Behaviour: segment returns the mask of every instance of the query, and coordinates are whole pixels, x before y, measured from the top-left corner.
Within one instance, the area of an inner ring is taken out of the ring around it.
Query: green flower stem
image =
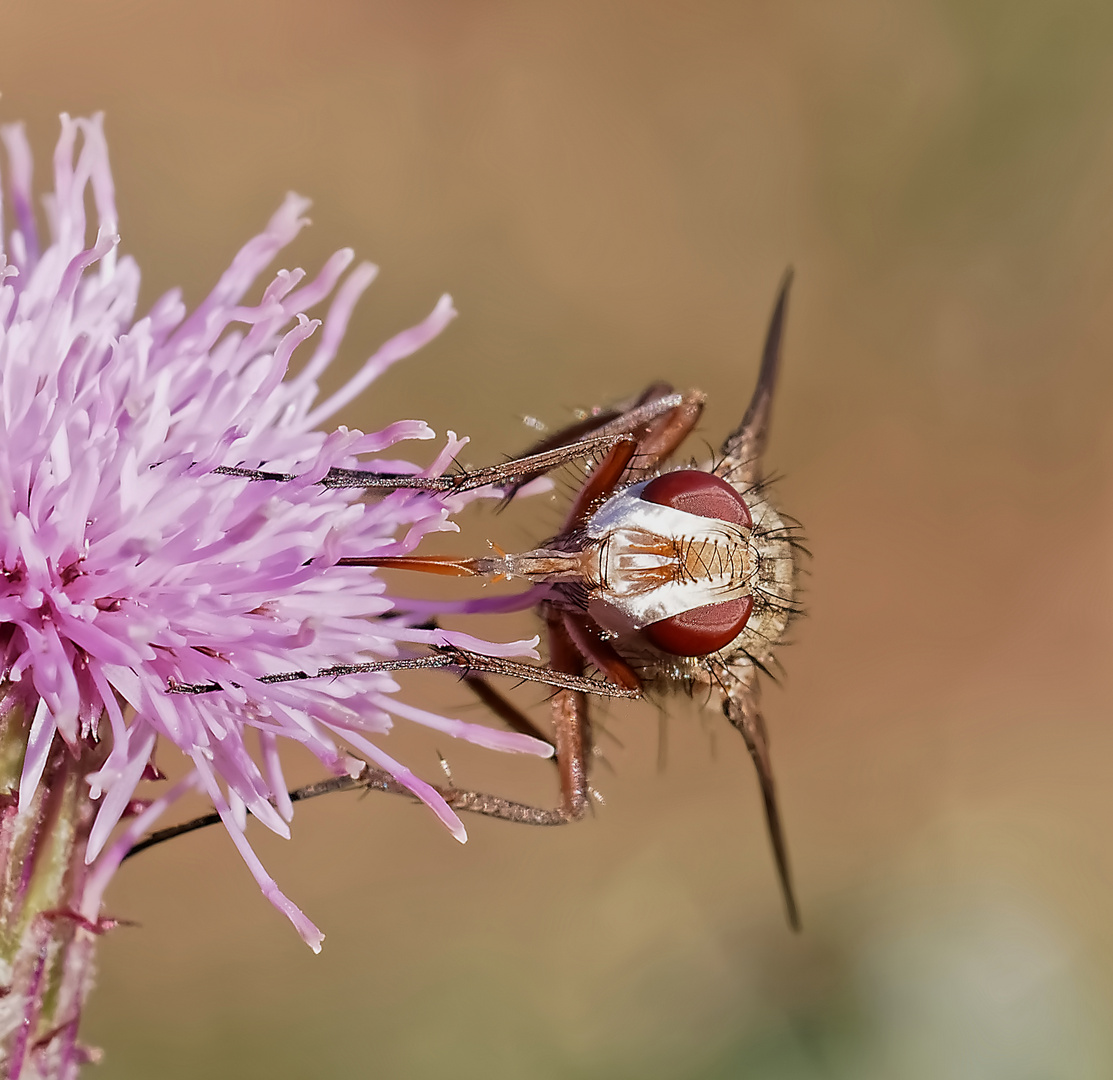
[[[91,981],[93,953],[98,930],[76,915],[86,871],[83,855],[96,807],[89,798],[86,776],[103,762],[103,751],[94,744],[77,756],[56,737],[42,778],[29,804],[20,812],[18,805],[19,784],[30,724],[23,710],[17,706],[0,719],[0,1075],[16,1080],[70,1080],[89,1056],[75,1041],[82,1005]]]

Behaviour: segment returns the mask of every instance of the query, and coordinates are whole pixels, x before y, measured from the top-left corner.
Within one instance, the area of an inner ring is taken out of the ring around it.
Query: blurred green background
[[[299,807],[292,843],[257,834],[268,869],[329,935],[316,958],[265,901],[217,830],[171,843],[124,866],[108,896],[109,914],[137,922],[106,937],[83,1036],[107,1051],[99,1077],[807,1078],[1093,1078],[1113,1075],[1113,731],[1110,690],[1113,476],[1113,7],[1098,0],[877,0],[708,3],[237,2],[0,4],[0,119],[25,119],[45,177],[60,112],[106,111],[125,245],[145,270],[145,301],[178,282],[195,303],[291,187],[314,198],[314,227],[283,260],[312,269],[345,244],[383,266],[346,339],[349,368],[451,291],[462,316],[430,349],[394,369],[341,419],[367,429],[407,416],[473,435],[469,461],[487,464],[530,443],[524,414],[560,426],[575,407],[608,402],[660,377],[710,394],[699,439],[716,446],[744,409],[776,283],[789,262],[798,270],[771,453],[780,504],[804,523],[815,558],[784,681],[765,697],[806,932],[786,930],[746,752],[715,710],[680,700],[604,710],[603,809],[577,828],[541,832],[473,819],[462,849],[421,809],[387,797],[336,797]],[[400,727],[386,748],[432,778],[443,750],[460,780],[544,802],[556,793],[548,767],[461,748]],[[554,531],[560,505],[542,498],[501,517],[477,507],[443,549],[523,546]],[[474,720],[483,713],[451,678],[428,675],[406,683],[410,700]],[[485,626],[503,638],[534,631],[529,614]],[[311,761],[291,761],[297,780],[318,776]],[[542,692],[518,696],[543,717]]]

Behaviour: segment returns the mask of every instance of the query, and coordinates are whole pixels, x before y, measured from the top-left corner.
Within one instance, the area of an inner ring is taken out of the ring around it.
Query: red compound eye
[[[738,598],[693,609],[664,619],[643,628],[642,632],[654,646],[663,652],[678,656],[705,656],[723,649],[740,634],[752,613],[754,597],[747,595]]]
[[[736,638],[745,626],[753,610],[753,596],[746,596],[680,613],[644,627],[642,631],[653,645],[663,652],[679,656],[706,656],[723,648]],[[698,470],[680,470],[661,475],[648,483],[642,492],[642,499],[702,517],[725,521],[748,528],[752,526],[751,514],[741,496],[733,486],[720,478]]]
[[[719,477],[697,470],[680,470],[661,475],[647,483],[640,496],[644,500],[671,507],[694,515],[728,522],[748,528],[752,526],[751,514],[741,496],[733,486]]]

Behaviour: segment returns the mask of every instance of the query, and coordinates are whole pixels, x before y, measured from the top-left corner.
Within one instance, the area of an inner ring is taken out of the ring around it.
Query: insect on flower
[[[403,555],[342,558],[337,565],[389,568],[454,576],[519,579],[532,584],[516,607],[537,606],[548,637],[548,667],[538,668],[446,648],[418,658],[375,664],[374,668],[450,668],[464,671],[467,682],[501,719],[520,732],[544,737],[534,723],[487,683],[484,674],[500,674],[552,684],[551,718],[561,785],[560,806],[542,808],[450,786],[437,789],[452,808],[535,825],[557,825],[582,818],[588,806],[591,745],[588,693],[631,697],[676,687],[717,696],[727,720],[740,732],[756,767],[772,848],[791,926],[800,927],[759,698],[759,676],[776,663],[774,652],[797,608],[794,598],[798,527],[769,504],[763,462],[780,359],[791,273],[780,288],[767,334],[757,384],[740,426],[727,437],[717,458],[702,467],[666,465],[699,420],[705,398],[701,392],[674,393],[667,384],[653,384],[630,405],[593,416],[548,438],[520,458],[483,469],[421,478],[333,468],[321,481],[324,486],[459,492],[495,485],[510,500],[524,484],[572,460],[598,461],[575,497],[560,532],[535,550],[480,558]],[[390,777],[371,768],[360,778],[339,777],[296,793],[302,797],[363,783],[384,790],[400,790]],[[221,471],[256,480],[290,480],[286,474],[236,467]],[[467,610],[512,609],[505,599],[469,602]],[[312,673],[329,676],[368,667],[358,665]],[[188,692],[215,691],[215,684],[176,688]],[[306,678],[308,673],[296,672],[274,678]],[[584,675],[592,667],[603,679]]]

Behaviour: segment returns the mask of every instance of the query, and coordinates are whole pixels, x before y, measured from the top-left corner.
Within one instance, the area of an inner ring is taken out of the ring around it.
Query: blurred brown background
[[[561,425],[574,407],[611,401],[660,376],[711,396],[700,438],[716,446],[744,409],[774,288],[787,263],[798,270],[772,449],[780,503],[803,522],[816,557],[784,684],[767,690],[767,712],[806,927],[798,938],[785,929],[748,759],[716,711],[670,700],[663,770],[655,707],[608,708],[603,810],[578,828],[542,833],[474,819],[462,849],[421,809],[382,797],[337,797],[299,808],[293,842],[258,839],[271,872],[329,935],[316,958],[260,896],[229,844],[216,830],[170,844],[125,866],[108,896],[110,913],[140,923],[107,938],[84,1036],[107,1049],[103,1077],[775,1078],[1104,1077],[1113,1073],[1113,695],[1109,688],[1113,397],[1113,8],[1099,0],[933,0],[692,4],[230,3],[87,2],[0,5],[0,118],[26,120],[44,177],[60,111],[106,110],[125,244],[144,267],[147,301],[177,282],[195,303],[291,187],[314,198],[314,227],[284,259],[311,269],[346,244],[383,266],[347,337],[349,366],[451,291],[463,316],[428,350],[394,370],[341,419],[367,429],[406,415],[473,435],[471,462],[488,463],[531,442],[523,414]],[[440,748],[466,781],[545,800],[555,787],[543,764],[498,758],[399,729],[387,746],[432,778]],[[459,546],[524,545],[552,530],[560,508],[538,499],[501,519],[481,508],[467,516]],[[408,682],[409,699],[477,720],[483,714],[449,677]],[[503,637],[533,630],[526,617],[489,626]]]

